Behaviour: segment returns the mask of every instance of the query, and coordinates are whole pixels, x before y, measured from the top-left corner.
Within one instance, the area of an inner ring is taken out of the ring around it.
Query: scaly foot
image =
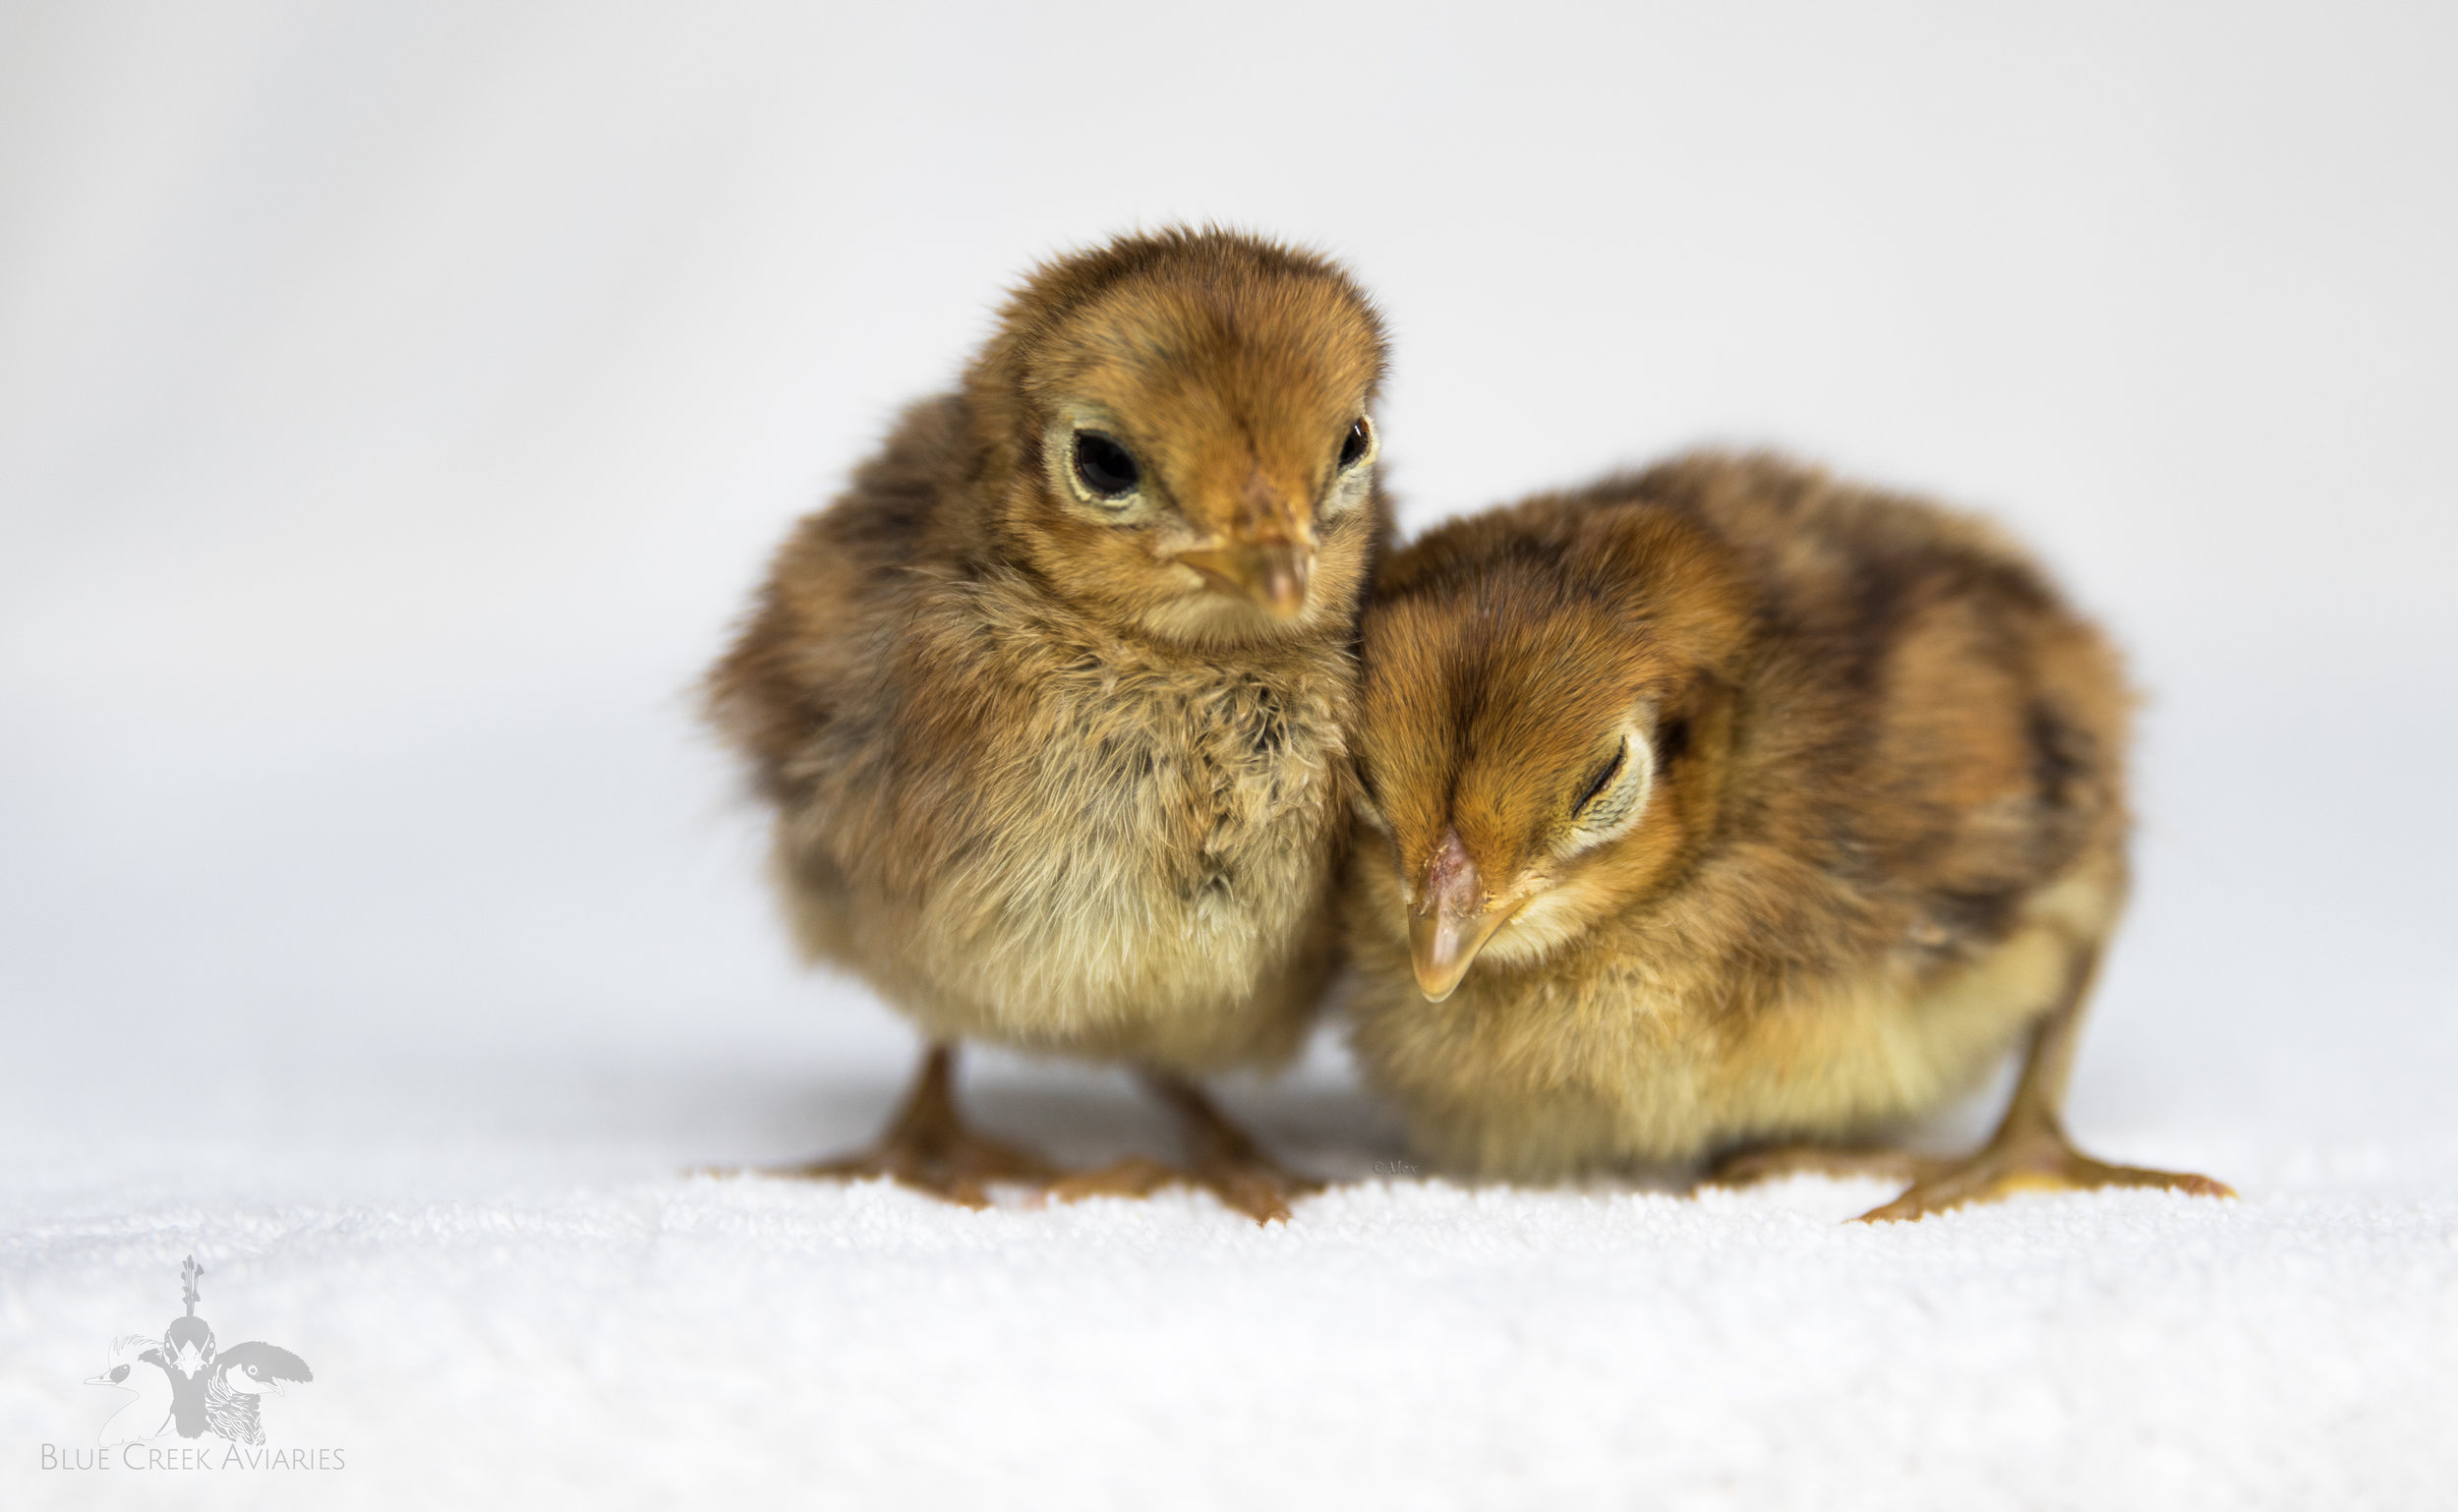
[[[1178,1112],[1186,1129],[1191,1158],[1183,1169],[1140,1156],[1055,1182],[1047,1189],[1049,1195],[1065,1202],[1098,1195],[1146,1196],[1165,1185],[1186,1185],[1212,1192],[1223,1204],[1263,1224],[1289,1221],[1294,1198],[1322,1190],[1323,1183],[1294,1174],[1270,1159],[1244,1132],[1228,1121],[1200,1089],[1182,1077],[1158,1073],[1146,1075],[1147,1085]]]
[[[988,1185],[998,1181],[1041,1187],[1055,1177],[1057,1169],[1026,1150],[962,1130],[926,1146],[890,1138],[873,1148],[845,1157],[759,1169],[759,1175],[811,1180],[860,1180],[887,1176],[899,1184],[976,1210],[989,1205]]]
[[[2153,1188],[2233,1198],[2231,1188],[2204,1176],[2106,1164],[2078,1153],[2066,1135],[2057,1112],[2072,1062],[2080,1016],[2099,959],[2096,941],[2077,946],[2062,996],[2034,1024],[2012,1098],[1992,1136],[1975,1154],[1961,1160],[1934,1160],[1895,1150],[1787,1146],[1738,1153],[1716,1163],[1709,1180],[1737,1184],[1794,1172],[1816,1171],[1836,1175],[1887,1175],[1909,1179],[1912,1185],[1899,1198],[1860,1216],[1860,1222],[1914,1220],[1969,1203],[1994,1201],[2020,1191],[2081,1191],[2112,1187]]]
[[[871,1149],[845,1157],[762,1169],[761,1174],[798,1179],[854,1180],[882,1177],[974,1209],[988,1206],[987,1186],[995,1181],[1044,1186],[1060,1175],[1058,1169],[1031,1152],[968,1130],[957,1111],[953,1093],[953,1049],[936,1045],[881,1141]]]
[[[1182,1185],[1209,1192],[1227,1206],[1263,1224],[1290,1219],[1292,1199],[1323,1190],[1324,1183],[1293,1174],[1258,1153],[1244,1159],[1215,1159],[1181,1168],[1144,1157],[1132,1157],[1105,1168],[1062,1178],[1046,1187],[1048,1196],[1059,1201],[1074,1201],[1101,1195],[1143,1197],[1166,1186]]]
[[[1994,1201],[2024,1191],[2083,1191],[2114,1187],[2164,1189],[2199,1195],[2233,1197],[2236,1193],[2224,1184],[2200,1175],[2106,1164],[2076,1151],[2054,1120],[2025,1121],[2021,1127],[2002,1130],[1988,1144],[1964,1161],[1932,1163],[1938,1168],[1917,1177],[1912,1187],[1897,1199],[1860,1216],[1859,1222],[1912,1221],[1969,1203]]]

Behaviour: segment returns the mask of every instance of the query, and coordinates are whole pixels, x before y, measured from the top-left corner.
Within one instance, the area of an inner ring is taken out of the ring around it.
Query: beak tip
[[[1423,997],[1430,1003],[1441,1003],[1454,994],[1475,960],[1490,927],[1480,928],[1472,921],[1464,933],[1456,916],[1412,917],[1411,942],[1411,971]]]
[[[1423,997],[1430,1003],[1442,1003],[1454,994],[1495,932],[1517,912],[1516,904],[1488,904],[1475,896],[1476,872],[1462,851],[1458,867],[1436,867],[1436,874],[1429,879],[1427,895],[1433,905],[1422,910],[1411,908],[1408,933],[1412,972]]]
[[[1294,559],[1269,570],[1258,586],[1257,599],[1267,611],[1280,618],[1293,618],[1303,611],[1307,603],[1309,574],[1303,559]]]
[[[1308,606],[1312,549],[1299,546],[1249,545],[1224,549],[1210,549],[1182,554],[1178,559],[1209,579],[1213,590],[1243,598],[1273,618],[1287,620],[1300,617]]]

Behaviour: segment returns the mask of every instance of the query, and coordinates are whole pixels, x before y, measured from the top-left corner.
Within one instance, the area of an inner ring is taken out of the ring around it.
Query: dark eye
[[[109,1378],[112,1382],[117,1383],[124,1381],[130,1372],[130,1366],[123,1364],[113,1368],[109,1373]]]
[[[1616,751],[1613,757],[1595,773],[1572,807],[1571,812],[1575,816],[1586,809],[1609,785],[1622,769],[1626,761],[1627,745],[1625,741]]]
[[[1079,478],[1096,495],[1112,498],[1121,497],[1134,491],[1140,480],[1140,469],[1133,455],[1112,437],[1095,432],[1078,432],[1075,438],[1075,467]]]
[[[1371,443],[1372,435],[1369,422],[1361,416],[1352,426],[1344,437],[1338,457],[1338,465],[1343,469],[1353,466],[1365,456]]]

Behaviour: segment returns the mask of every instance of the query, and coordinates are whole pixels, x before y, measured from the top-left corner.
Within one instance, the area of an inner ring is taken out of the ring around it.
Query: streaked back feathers
[[[1741,1137],[1867,1125],[1918,1112],[1975,1079],[2062,980],[2062,952],[2029,942],[2041,930],[2093,941],[2112,924],[2124,890],[2122,771],[2127,700],[2114,655],[2013,546],[1982,524],[1919,502],[1842,486],[1777,459],[1707,454],[1446,525],[1396,554],[1364,620],[1360,760],[1372,832],[1352,863],[1350,942],[1360,960],[1357,1044],[1369,1077],[1408,1105],[1432,1150],[1483,1170],[1542,1174],[1621,1160],[1679,1160]]]

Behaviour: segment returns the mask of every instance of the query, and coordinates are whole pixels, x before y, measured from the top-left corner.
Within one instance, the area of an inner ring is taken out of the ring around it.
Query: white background
[[[1216,219],[1327,249],[1377,294],[1395,338],[1384,453],[1406,527],[1703,441],[1770,445],[1995,512],[2034,545],[2130,649],[2142,690],[2140,892],[2080,1060],[2073,1121],[2116,1157],[2204,1164],[2261,1203],[2265,1192],[2418,1215],[2429,1312],[2408,1406],[2458,1408],[2458,967],[2451,957],[2458,435],[2458,12],[2430,5],[1496,7],[168,5],[0,5],[0,1095],[11,1109],[0,1313],[44,1363],[0,1388],[0,1458],[72,1430],[88,1355],[175,1293],[177,1255],[217,1242],[262,1308],[350,1285],[232,1235],[248,1202],[476,1199],[557,1182],[659,1181],[688,1160],[781,1158],[858,1134],[902,1076],[906,1031],[866,994],[796,970],[758,885],[759,822],[694,717],[691,690],[790,520],[824,498],[903,402],[948,383],[1009,281],[1037,259],[1139,224]],[[1115,1082],[992,1057],[983,1083],[1012,1128],[1093,1154],[1160,1134]],[[1293,1091],[1242,1090],[1255,1114],[1334,1170],[1396,1154],[1387,1123],[1346,1101],[1328,1043]],[[2019,1496],[1983,1457],[1962,1485]]]

